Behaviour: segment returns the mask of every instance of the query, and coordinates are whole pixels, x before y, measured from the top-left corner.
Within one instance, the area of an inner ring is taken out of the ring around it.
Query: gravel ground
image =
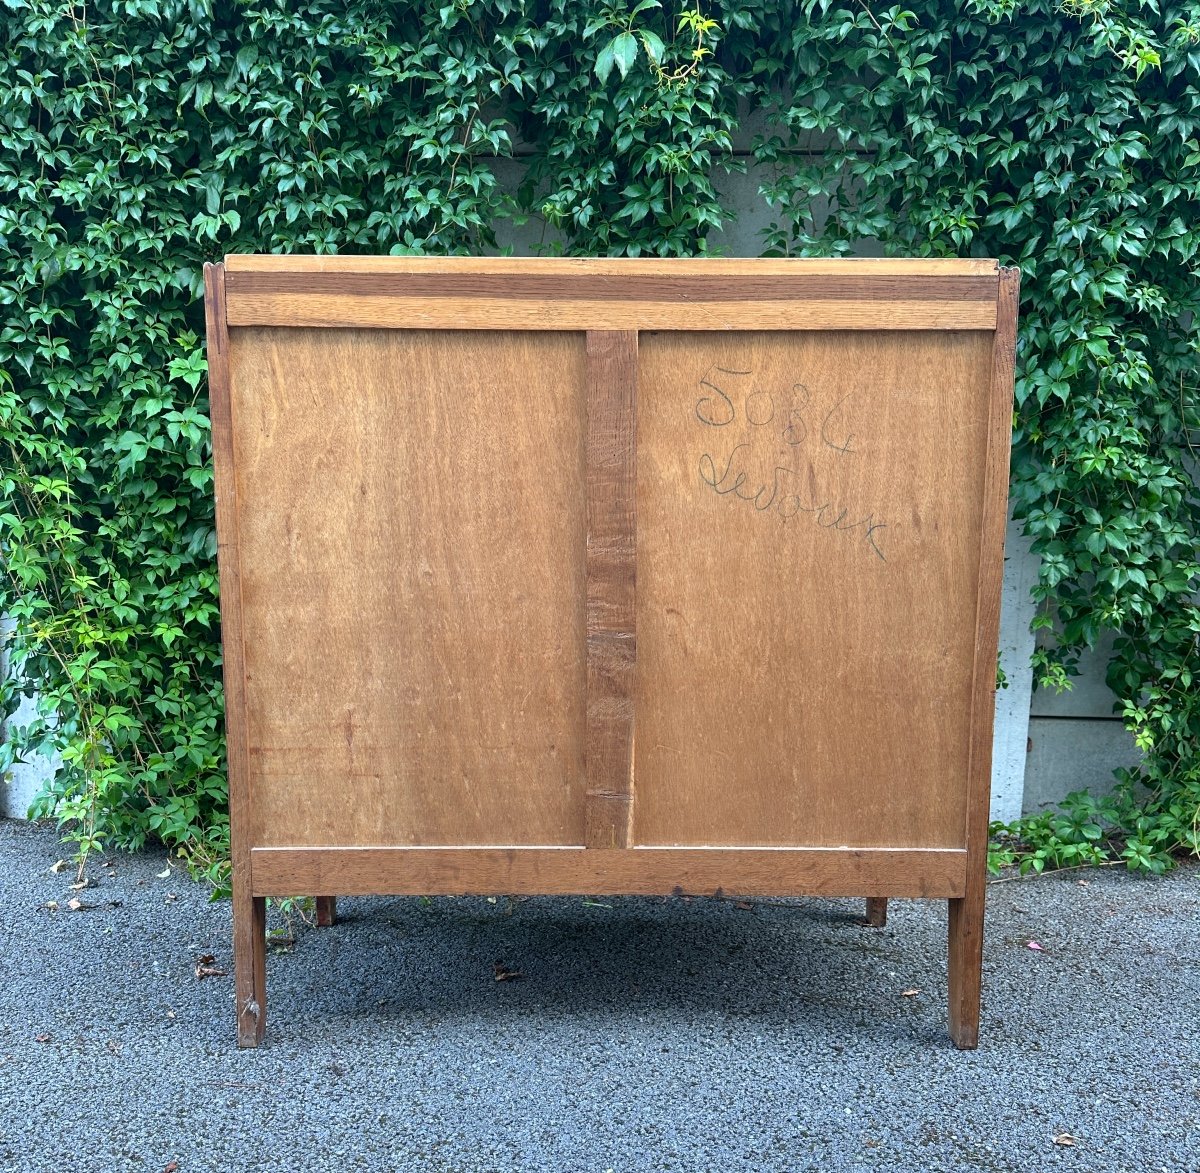
[[[907,1170],[1200,1170],[1200,869],[1188,865],[1166,879],[1137,879],[1115,869],[990,886],[981,1049],[957,1053],[944,1035],[945,911],[941,902],[894,901],[886,930],[863,928],[859,900],[742,901],[675,899],[342,899],[335,929],[298,928],[294,948],[270,955],[268,1037],[257,1052],[235,1048],[231,975],[196,976],[197,959],[230,969],[230,913],[156,853],[119,857],[92,869],[99,886],[72,893],[73,871],[51,872],[62,850],[52,830],[0,820],[0,1170],[4,1173],[370,1169],[374,1171]],[[496,982],[496,962],[524,976]]]

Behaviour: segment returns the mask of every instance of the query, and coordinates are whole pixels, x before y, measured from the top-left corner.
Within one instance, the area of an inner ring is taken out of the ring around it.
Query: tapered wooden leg
[[[319,927],[327,927],[336,924],[336,898],[332,896],[319,896],[315,898],[316,908],[316,922]]]
[[[949,1007],[948,1022],[951,1040],[958,1049],[975,1049],[978,1044],[980,1014],[985,886],[982,877],[972,883],[973,876],[968,882],[968,894],[963,898],[949,900],[948,965]]]
[[[262,897],[249,897],[235,891],[233,908],[234,924],[234,958],[238,1045],[242,1047],[255,1047],[263,1037],[266,1021],[266,899]]]
[[[872,927],[885,927],[887,918],[887,906],[888,902],[886,897],[867,897],[866,902],[866,924]]]

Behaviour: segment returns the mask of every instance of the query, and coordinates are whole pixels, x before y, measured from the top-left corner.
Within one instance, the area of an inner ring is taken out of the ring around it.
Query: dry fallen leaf
[[[71,890],[76,891],[85,889],[96,886],[96,882],[89,878],[85,878],[69,886]]]
[[[752,910],[754,906],[750,901],[738,901],[734,904],[736,908],[742,910]]]
[[[52,1040],[52,1036],[48,1033],[42,1033],[35,1036],[35,1041],[39,1043],[47,1043]]]
[[[68,861],[60,859],[51,866],[50,870],[54,873],[60,873],[68,868]]]
[[[498,961],[494,963],[494,969],[495,981],[502,982],[517,980],[523,978],[523,973],[509,968],[501,962]]]
[[[921,989],[916,987],[902,990],[899,996],[904,997],[910,997],[915,996],[921,993]]]
[[[170,892],[165,895],[165,903],[170,903],[174,902],[178,900],[178,894],[176,893]]]
[[[96,905],[82,901],[78,898],[72,898],[68,903],[67,907],[73,911],[89,910],[95,908]]]
[[[47,902],[44,906],[47,910],[53,911],[57,911],[59,907],[58,902],[52,900]]]
[[[1064,1132],[1053,1137],[1053,1143],[1058,1146],[1063,1147],[1072,1147],[1076,1146],[1076,1140],[1070,1133]]]
[[[198,956],[195,963],[195,968],[197,977],[219,976],[225,973],[216,962],[214,955],[208,954]]]
[[[166,868],[161,872],[156,874],[156,878],[170,878],[172,871],[170,864],[168,864]]]
[[[179,1167],[177,1160],[171,1160],[164,1168],[163,1173],[176,1173]]]

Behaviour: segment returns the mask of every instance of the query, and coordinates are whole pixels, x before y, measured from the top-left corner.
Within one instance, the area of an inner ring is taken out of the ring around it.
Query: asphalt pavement
[[[66,852],[51,828],[0,820],[0,1173],[189,1173],[255,1170],[487,1171],[806,1170],[1157,1171],[1200,1171],[1200,869],[1192,863],[1159,880],[1107,868],[989,886],[981,1048],[959,1053],[945,1036],[945,902],[893,901],[886,929],[864,927],[860,900],[450,899],[342,898],[335,928],[313,929],[292,917],[292,939],[268,957],[268,1036],[256,1052],[235,1047],[229,903],[215,903],[160,851],[93,860],[94,887],[72,890],[73,869],[51,870]],[[277,911],[271,929],[290,931]]]

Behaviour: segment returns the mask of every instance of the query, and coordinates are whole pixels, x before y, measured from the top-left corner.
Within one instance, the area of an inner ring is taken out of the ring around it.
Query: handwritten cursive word
[[[779,496],[781,474],[790,474],[792,470],[782,466],[776,466],[770,484],[763,482],[752,488],[746,467],[737,467],[740,452],[742,463],[749,444],[744,442],[735,446],[726,459],[723,470],[718,475],[713,455],[706,452],[700,458],[699,470],[701,479],[720,495],[734,494],[738,498],[749,502],[760,512],[765,511],[775,504]]]
[[[720,456],[709,450],[702,453],[697,467],[702,482],[719,495],[745,501],[758,513],[774,512],[784,524],[801,515],[809,516],[819,527],[836,532],[857,534],[881,561],[887,561],[881,542],[888,523],[876,520],[873,512],[852,522],[850,506],[843,507],[818,488],[812,460],[806,461],[807,492],[801,478],[799,450],[811,436],[820,440],[820,450],[832,450],[839,458],[860,452],[853,444],[855,436],[845,419],[849,394],[843,395],[822,413],[807,385],[797,382],[781,394],[758,386],[752,370],[710,366],[698,382],[702,393],[695,405],[695,418],[707,428],[726,429],[740,421],[744,428],[743,436]]]
[[[748,444],[742,443],[734,446],[719,473],[712,453],[705,452],[700,458],[699,469],[701,480],[720,496],[732,495],[751,504],[756,511],[765,512],[773,508],[784,524],[801,514],[813,515],[813,519],[820,527],[843,533],[861,531],[861,536],[881,561],[888,561],[876,533],[887,528],[887,523],[876,521],[873,513],[848,524],[849,508],[839,508],[831,499],[818,503],[821,493],[804,499],[797,491],[788,492],[787,478],[799,479],[798,470],[780,465],[775,465],[770,479],[756,483],[742,463]]]
[[[827,501],[819,505],[814,503],[804,504],[798,494],[791,494],[780,499],[776,507],[780,517],[785,522],[800,513],[815,514],[814,519],[820,527],[847,533],[862,529],[862,537],[881,561],[887,562],[884,552],[875,536],[876,532],[888,528],[886,522],[875,522],[873,513],[850,524],[844,524],[850,512],[845,507],[839,511],[832,502]]]

